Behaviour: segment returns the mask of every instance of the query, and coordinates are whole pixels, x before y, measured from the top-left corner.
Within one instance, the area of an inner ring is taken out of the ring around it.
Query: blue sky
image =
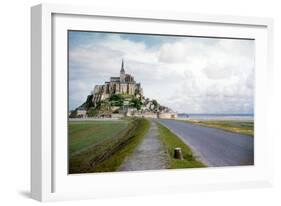
[[[71,110],[82,104],[88,95],[96,84],[102,84],[112,76],[119,76],[122,57],[124,59],[126,72],[134,76],[136,81],[141,83],[144,90],[144,95],[149,98],[156,99],[163,105],[167,106],[178,112],[197,113],[253,113],[254,75],[254,41],[250,40],[186,37],[126,34],[97,32],[85,32],[71,31],[69,34],[69,105]]]

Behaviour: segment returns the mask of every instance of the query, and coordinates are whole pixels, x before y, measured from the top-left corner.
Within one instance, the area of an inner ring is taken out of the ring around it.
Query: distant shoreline
[[[181,115],[179,115],[177,119],[188,120],[188,119],[191,120],[229,120],[246,121],[253,121],[254,119],[254,114],[188,114],[188,117],[181,117]]]

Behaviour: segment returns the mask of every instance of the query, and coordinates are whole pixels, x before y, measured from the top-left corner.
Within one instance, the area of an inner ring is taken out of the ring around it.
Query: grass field
[[[98,172],[115,171],[119,166],[125,157],[127,156],[142,137],[146,131],[146,127],[149,128],[149,121],[142,119],[128,119],[124,121],[85,121],[69,122],[69,174],[80,173]]]
[[[203,126],[211,127],[225,130],[226,131],[242,134],[254,137],[254,123],[253,121],[249,121],[231,120],[206,120],[202,121],[196,120],[183,120],[189,123],[195,124]]]
[[[69,151],[71,156],[74,152],[79,152],[79,150],[84,149],[98,143],[99,142],[113,137],[120,132],[125,129],[129,126],[129,122],[127,121],[70,121],[69,124]]]
[[[192,151],[180,138],[170,131],[170,130],[159,123],[158,122],[159,136],[168,152],[169,156],[169,161],[170,167],[171,169],[184,168],[194,168],[205,167],[205,165],[199,161],[198,161],[192,152]],[[175,148],[179,146],[182,150],[184,160],[179,160],[174,158],[174,148]]]

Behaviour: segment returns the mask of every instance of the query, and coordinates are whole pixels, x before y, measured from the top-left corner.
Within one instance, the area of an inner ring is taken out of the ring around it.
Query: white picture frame
[[[47,4],[41,4],[31,8],[31,71],[32,77],[31,92],[32,96],[31,103],[32,112],[31,117],[31,197],[40,201],[46,201],[76,199],[142,194],[177,192],[202,191],[218,189],[229,189],[271,186],[273,181],[273,136],[269,129],[267,115],[267,110],[270,106],[271,94],[265,88],[272,87],[271,83],[273,67],[273,19],[266,18],[192,14],[186,13],[160,13],[141,11],[107,9],[78,6]],[[255,101],[255,165],[247,167],[231,167],[159,171],[134,172],[78,175],[71,176],[67,175],[65,158],[67,154],[65,140],[67,130],[61,125],[66,120],[67,112],[65,102],[67,98],[66,85],[62,83],[68,79],[64,69],[66,65],[66,40],[65,31],[68,29],[113,31],[155,33],[184,34],[186,27],[192,27],[195,36],[208,36],[238,38],[253,38],[257,39],[256,56]],[[175,30],[169,32],[166,25]],[[137,21],[137,28],[132,26]],[[160,25],[156,29],[153,24]],[[119,25],[114,23],[118,21]]]

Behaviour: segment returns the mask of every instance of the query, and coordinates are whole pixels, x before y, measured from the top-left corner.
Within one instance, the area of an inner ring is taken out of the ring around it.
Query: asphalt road
[[[161,119],[160,122],[181,138],[185,143],[189,145],[194,152],[197,157],[208,166],[227,166],[250,165],[254,165],[254,138],[244,135],[228,132],[218,129],[205,127],[192,124],[184,122],[173,120],[167,120]]]

